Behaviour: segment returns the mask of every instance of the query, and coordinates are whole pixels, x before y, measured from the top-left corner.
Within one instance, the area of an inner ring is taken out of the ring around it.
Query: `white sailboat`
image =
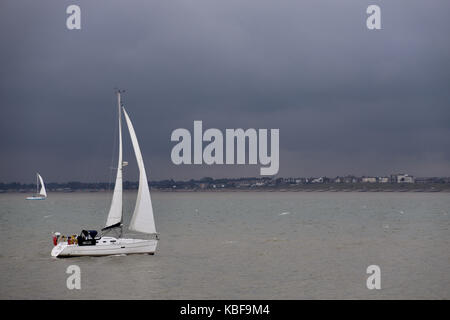
[[[93,230],[83,230],[80,235],[75,238],[65,240],[60,238],[58,233],[54,238],[55,246],[50,254],[54,257],[85,256],[98,256],[122,254],[134,254],[141,253],[154,254],[158,243],[158,235],[156,231],[152,206],[146,173],[142,156],[137,138],[131,121],[126,111],[122,106],[121,101],[121,91],[117,91],[118,106],[119,112],[119,148],[118,165],[115,186],[111,205],[105,226],[102,230],[102,235],[97,237],[97,231]],[[121,118],[122,110],[124,115],[129,131],[139,170],[139,185],[136,204],[132,218],[129,226],[129,230],[135,231],[147,234],[147,239],[131,239],[122,237],[122,197],[123,193],[122,180],[122,168],[128,164],[122,160],[122,131]],[[118,238],[104,235],[110,232],[118,232]]]
[[[28,200],[44,200],[47,198],[47,194],[43,180],[40,174],[38,173],[37,172],[36,181],[36,195],[31,196],[26,198]],[[39,183],[41,186],[40,191],[39,188]]]

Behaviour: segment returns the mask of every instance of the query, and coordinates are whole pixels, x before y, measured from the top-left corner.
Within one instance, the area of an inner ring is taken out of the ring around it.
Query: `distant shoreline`
[[[442,192],[450,192],[450,183],[417,183],[411,184],[407,183],[403,184],[379,183],[354,183],[344,184],[330,183],[328,184],[299,184],[274,186],[245,186],[229,187],[213,186],[188,188],[190,187],[176,187],[168,188],[151,186],[151,192],[423,192],[427,193]],[[80,188],[76,189],[64,188],[66,189],[46,189],[52,193],[94,192],[112,192],[112,186],[111,189]],[[36,189],[31,189],[9,190],[0,190],[0,194],[15,193],[33,193]],[[137,191],[137,188],[123,188],[127,192]]]

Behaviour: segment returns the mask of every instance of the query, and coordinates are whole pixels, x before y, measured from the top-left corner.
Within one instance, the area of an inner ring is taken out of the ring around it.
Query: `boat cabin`
[[[98,239],[100,238],[96,238],[96,237],[98,233],[96,230],[82,230],[81,234],[77,237],[79,247],[80,246],[82,246],[95,245]]]

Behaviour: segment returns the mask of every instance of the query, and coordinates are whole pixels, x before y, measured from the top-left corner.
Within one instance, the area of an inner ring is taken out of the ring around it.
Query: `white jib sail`
[[[142,156],[137,138],[131,121],[124,107],[123,110],[129,131],[132,143],[139,169],[139,185],[137,199],[134,212],[130,224],[129,229],[132,230],[145,233],[152,234],[156,233],[151,199],[148,184],[146,173]]]
[[[47,195],[44,183],[42,177],[38,174],[37,174],[40,181],[41,187],[39,194],[45,197],[47,197]]]
[[[120,92],[117,92],[118,99],[119,113],[119,151],[117,173],[113,196],[107,220],[105,227],[107,227],[121,222],[122,218],[122,201],[123,189],[122,168],[123,164],[122,159],[122,142],[121,119],[121,101]]]

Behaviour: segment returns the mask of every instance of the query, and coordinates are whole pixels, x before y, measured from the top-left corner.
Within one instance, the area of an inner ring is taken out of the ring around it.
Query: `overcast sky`
[[[253,176],[258,176],[260,165],[231,166],[227,165],[173,165],[169,156],[174,143],[170,141],[171,132],[179,127],[193,130],[193,120],[203,120],[203,128],[280,128],[280,176],[387,175],[394,172],[405,172],[417,176],[450,176],[450,1],[442,1],[280,0],[146,0],[44,1],[2,0],[0,6],[0,92],[1,102],[0,133],[0,182],[34,182],[36,171],[40,172],[46,181],[109,181],[111,163],[115,164],[116,119],[117,113],[113,88],[118,86],[127,90],[123,99],[136,130],[150,179]],[[72,31],[66,29],[66,9],[71,3],[81,6],[82,30]],[[377,3],[381,8],[382,30],[372,31],[366,28],[366,7]],[[125,180],[137,180],[136,165],[129,138],[126,134],[124,159],[130,162]]]

